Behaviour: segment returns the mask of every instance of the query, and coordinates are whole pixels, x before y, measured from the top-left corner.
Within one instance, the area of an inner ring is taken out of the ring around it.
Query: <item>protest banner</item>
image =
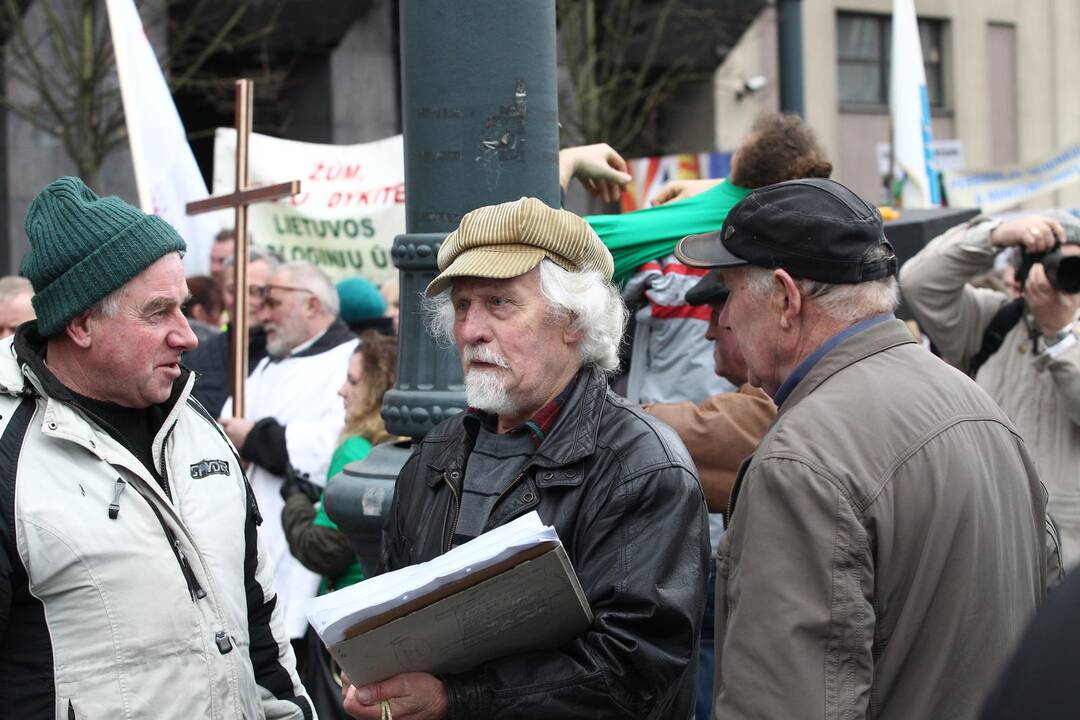
[[[275,251],[287,261],[302,260],[318,265],[335,281],[359,275],[379,285],[396,273],[390,254],[393,238],[405,231],[405,200],[403,139],[400,135],[373,142],[351,145],[331,145],[286,140],[258,134],[250,135],[250,185],[267,185],[298,177],[302,182],[302,192],[294,197],[252,206],[249,210],[249,227],[253,244]],[[234,186],[236,142],[235,129],[219,128],[215,136],[213,193],[229,193]]]
[[[930,144],[934,160],[934,166],[939,171],[947,171],[954,170],[961,171],[966,169],[966,157],[963,141],[958,139],[933,139]],[[879,173],[883,176],[888,176],[891,170],[892,154],[891,144],[887,142],[875,144],[875,149]]]
[[[1028,199],[1054,190],[1080,180],[1080,142],[1035,163],[1014,165],[999,169],[982,171],[945,171],[946,196],[950,205],[956,207],[979,207],[984,213],[993,213],[1012,208]]]

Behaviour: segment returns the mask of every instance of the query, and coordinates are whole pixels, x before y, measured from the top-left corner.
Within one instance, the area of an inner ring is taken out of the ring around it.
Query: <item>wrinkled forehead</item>
[[[267,285],[279,285],[306,288],[307,284],[302,281],[302,278],[294,277],[293,273],[288,268],[284,268],[271,273],[266,282]]]
[[[466,276],[453,278],[450,289],[452,298],[463,295],[526,294],[539,293],[538,270],[534,268],[528,272],[511,278],[488,278],[472,276]]]

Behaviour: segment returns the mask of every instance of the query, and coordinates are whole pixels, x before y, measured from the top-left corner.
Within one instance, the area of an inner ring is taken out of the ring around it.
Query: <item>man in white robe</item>
[[[263,519],[260,532],[271,559],[287,631],[292,639],[301,639],[307,629],[304,602],[316,594],[320,578],[290,554],[280,517],[284,503],[280,491],[289,465],[320,486],[324,485],[330,460],[345,423],[344,407],[337,393],[358,340],[338,318],[339,304],[335,286],[323,272],[310,263],[296,262],[280,266],[267,283],[259,318],[267,334],[268,357],[260,362],[247,380],[245,418],[232,418],[232,399],[226,401],[220,422],[244,459],[250,461],[249,476]]]

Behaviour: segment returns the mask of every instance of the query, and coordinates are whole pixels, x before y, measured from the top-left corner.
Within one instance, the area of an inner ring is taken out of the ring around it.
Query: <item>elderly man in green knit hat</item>
[[[181,258],[186,246],[172,226],[113,197],[100,198],[77,178],[65,177],[48,184],[32,201],[24,223],[31,248],[22,269],[32,283],[37,321],[23,324],[12,338],[0,341],[0,638],[0,718],[109,717],[147,718],[244,717],[311,719],[313,714],[283,630],[266,554],[256,532],[261,519],[236,454],[216,423],[189,394],[195,377],[179,364],[181,355],[197,342],[180,310],[188,297]]]

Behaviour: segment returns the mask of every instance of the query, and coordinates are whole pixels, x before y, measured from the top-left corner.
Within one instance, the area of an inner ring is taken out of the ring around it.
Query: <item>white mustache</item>
[[[467,345],[463,348],[462,357],[463,364],[467,364],[473,362],[478,362],[490,364],[503,368],[509,368],[509,362],[503,357],[491,349],[486,345]]]

